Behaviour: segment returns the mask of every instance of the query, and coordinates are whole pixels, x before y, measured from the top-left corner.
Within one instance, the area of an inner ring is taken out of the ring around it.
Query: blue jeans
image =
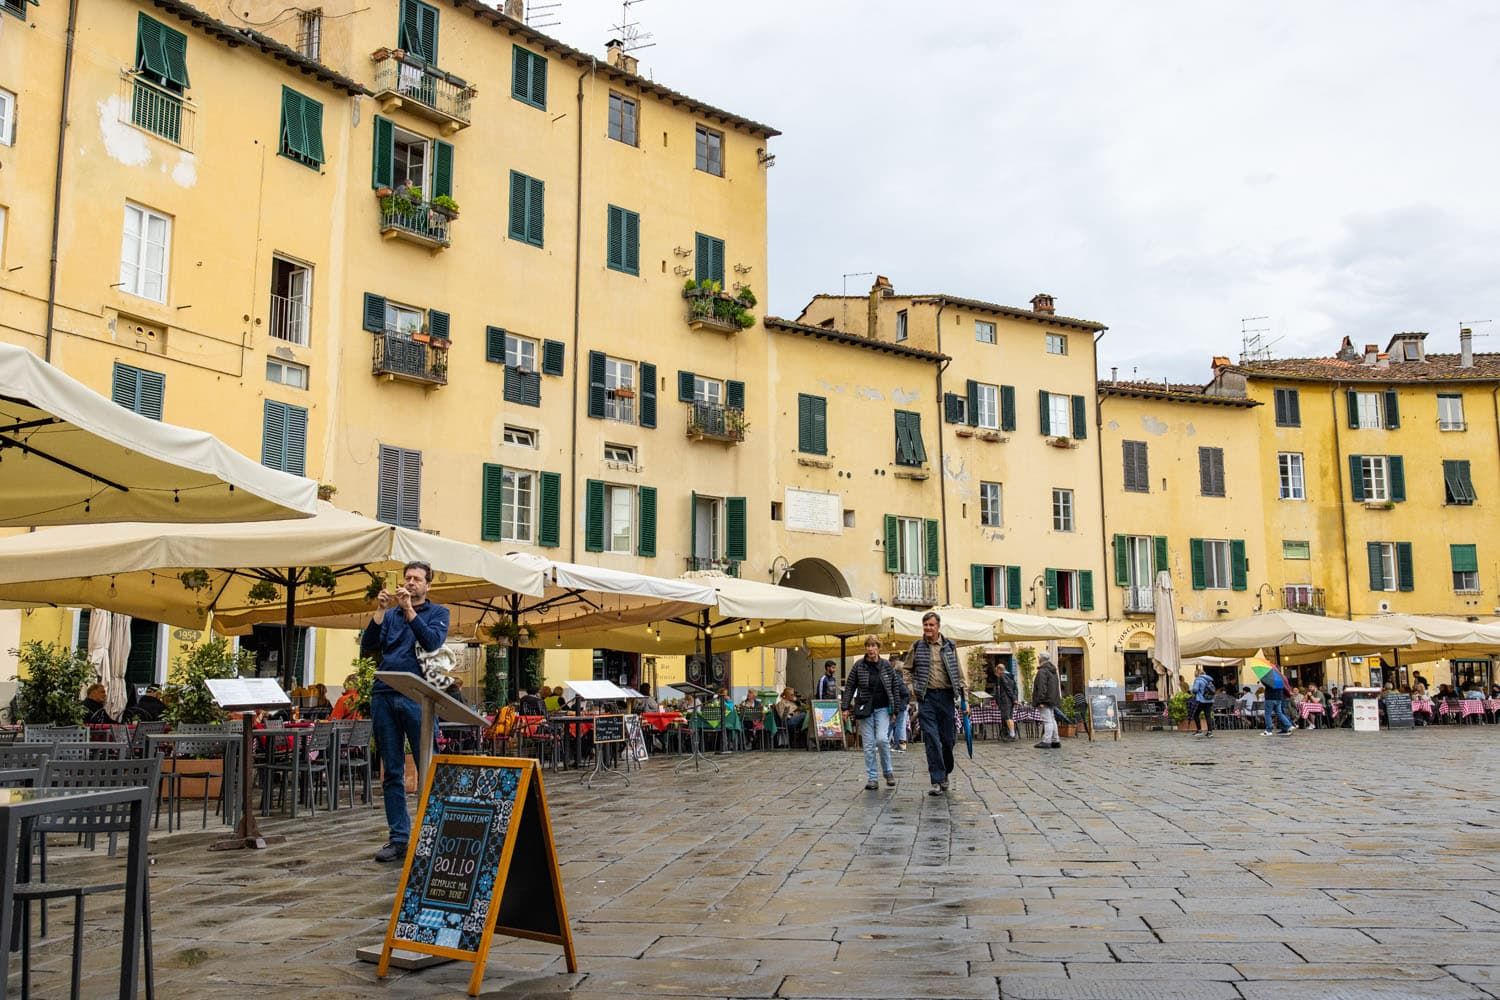
[[[923,742],[931,783],[935,785],[946,782],[954,766],[953,749],[956,737],[954,695],[950,689],[931,689],[926,692],[919,705],[919,716],[923,737]]]
[[[870,715],[858,720],[868,781],[873,782],[877,780],[877,748],[881,773],[888,775],[893,774],[893,768],[890,741],[890,708],[883,707],[873,709]]]
[[[1292,730],[1293,725],[1285,710],[1285,698],[1274,698],[1267,696],[1264,701],[1265,711],[1264,727],[1266,732],[1271,732],[1274,725],[1286,731]],[[1278,717],[1279,723],[1274,722]]]
[[[414,750],[420,745],[421,714],[418,703],[394,690],[371,693],[371,705],[374,737],[381,760],[382,772],[382,790],[389,832],[388,838],[392,844],[405,845],[409,839],[410,825],[404,783],[406,746],[408,742]]]

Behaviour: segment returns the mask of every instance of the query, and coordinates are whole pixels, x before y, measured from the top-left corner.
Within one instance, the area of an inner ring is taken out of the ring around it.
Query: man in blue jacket
[[[383,589],[378,597],[379,610],[373,623],[378,629],[379,669],[423,675],[417,652],[434,652],[446,642],[450,620],[449,610],[426,599],[433,571],[427,563],[413,562],[404,567],[404,583],[393,594]],[[418,703],[377,679],[373,685],[371,699],[373,733],[382,762],[382,788],[389,833],[387,843],[374,854],[374,861],[385,863],[400,861],[405,857],[410,830],[404,779],[406,744],[415,750],[420,746],[421,714]],[[417,758],[424,759],[432,750],[427,747]]]

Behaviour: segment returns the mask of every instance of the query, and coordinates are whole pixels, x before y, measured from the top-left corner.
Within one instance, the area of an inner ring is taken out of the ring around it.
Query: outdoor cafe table
[[[1412,700],[1412,709],[1414,714],[1426,714],[1430,722],[1434,713],[1434,707],[1431,699],[1414,697]]]
[[[687,717],[679,712],[645,712],[640,714],[641,721],[659,733],[665,732],[671,725],[685,723]]]
[[[564,727],[566,731],[571,733],[573,746],[572,765],[575,769],[582,767],[582,737],[592,732],[593,724],[591,716],[568,713],[559,713],[547,716],[548,723]]]
[[[12,935],[15,883],[29,880],[31,850],[18,850],[31,839],[22,833],[35,819],[76,810],[129,804],[130,822],[119,989],[118,996],[133,999],[137,994],[143,893],[146,885],[149,800],[153,790],[149,785],[94,789],[0,789],[0,941],[8,946]],[[6,996],[8,976],[0,976],[0,1000]]]
[[[1310,716],[1324,714],[1324,708],[1320,703],[1308,701],[1298,706],[1300,717],[1304,721],[1309,719]]]
[[[148,759],[158,755],[161,744],[177,741],[214,742],[223,744],[225,748],[222,781],[224,786],[225,804],[224,822],[232,826],[238,821],[240,802],[239,781],[242,772],[237,762],[243,734],[237,729],[231,732],[215,733],[148,733],[145,738]]]

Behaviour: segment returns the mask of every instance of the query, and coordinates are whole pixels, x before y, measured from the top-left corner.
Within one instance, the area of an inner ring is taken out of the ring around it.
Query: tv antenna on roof
[[[631,7],[646,0],[622,0],[622,12],[620,23],[611,27],[616,36],[623,44],[623,51],[630,52],[654,46],[656,42],[648,41],[654,37],[651,32],[641,32],[641,23],[637,20],[632,20]]]
[[[1256,324],[1269,324],[1270,316],[1257,316],[1242,318],[1242,342],[1241,363],[1249,361],[1269,361],[1272,356],[1271,348],[1283,338],[1278,337],[1273,340],[1265,339],[1271,331],[1270,325],[1252,325]]]
[[[561,22],[561,0],[555,0],[549,3],[531,3],[526,6],[524,13],[525,22],[527,26],[538,29],[558,26]]]

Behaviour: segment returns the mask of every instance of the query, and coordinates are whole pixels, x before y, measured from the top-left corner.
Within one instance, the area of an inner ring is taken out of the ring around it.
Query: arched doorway
[[[1123,638],[1124,682],[1125,699],[1130,700],[1160,697],[1162,686],[1162,678],[1152,657],[1155,642],[1154,633],[1150,628],[1141,627]]]
[[[852,591],[842,573],[832,564],[822,558],[808,557],[792,563],[778,581],[778,585],[831,596],[849,597]],[[803,697],[810,697],[814,689],[815,680],[822,672],[821,664],[826,657],[814,662],[805,649],[796,649],[787,651],[785,684],[794,687]],[[851,655],[863,652],[855,642],[850,648]]]

